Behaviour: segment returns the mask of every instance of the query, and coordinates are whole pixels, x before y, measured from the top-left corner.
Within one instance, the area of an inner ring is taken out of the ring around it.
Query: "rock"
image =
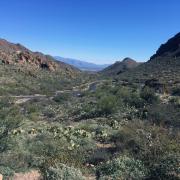
[[[52,72],[56,71],[62,73],[66,74],[70,76],[75,76],[81,72],[77,69],[69,65],[59,61],[55,60],[52,56],[48,55],[44,55],[43,53],[37,52],[33,52],[30,50],[19,44],[14,44],[2,39],[0,39],[0,64],[2,64],[9,65],[7,64],[23,67],[23,65],[28,66],[31,70],[35,70],[44,69],[49,71]]]

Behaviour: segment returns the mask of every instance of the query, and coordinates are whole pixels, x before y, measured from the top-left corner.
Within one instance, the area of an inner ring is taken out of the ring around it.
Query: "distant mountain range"
[[[73,66],[81,70],[86,71],[100,71],[105,68],[109,66],[111,64],[103,64],[101,65],[88,62],[75,59],[69,58],[65,58],[58,56],[53,57],[57,60]]]
[[[127,71],[127,70],[135,68],[141,64],[142,63],[136,62],[136,61],[132,59],[127,57],[128,58],[123,59],[122,61],[118,61],[102,70],[100,73],[107,76],[111,76],[118,75]]]

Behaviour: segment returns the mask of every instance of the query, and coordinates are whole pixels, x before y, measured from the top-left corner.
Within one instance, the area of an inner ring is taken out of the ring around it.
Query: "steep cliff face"
[[[157,50],[156,54],[155,54],[150,58],[152,59],[160,57],[180,57],[180,33],[179,33],[177,34],[173,37],[174,38],[169,39],[166,43],[161,45],[159,49]]]

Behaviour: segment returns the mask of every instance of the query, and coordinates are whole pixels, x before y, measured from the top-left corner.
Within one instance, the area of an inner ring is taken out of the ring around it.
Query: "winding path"
[[[72,90],[67,90],[55,91],[54,96],[50,97],[46,95],[39,94],[29,95],[21,95],[17,96],[13,95],[11,95],[7,97],[18,99],[14,102],[17,104],[21,104],[26,102],[34,98],[52,98],[57,95],[63,93],[67,93],[80,92],[89,91],[87,90],[91,91],[95,91],[97,87],[97,85],[107,81],[108,80],[98,80],[100,81],[95,81],[79,85],[80,86],[76,86],[72,87]],[[3,98],[8,96],[0,96],[0,98]]]

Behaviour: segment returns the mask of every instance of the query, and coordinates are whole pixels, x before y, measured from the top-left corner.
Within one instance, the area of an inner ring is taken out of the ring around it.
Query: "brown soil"
[[[13,176],[13,180],[42,180],[42,176],[41,175],[37,170],[32,170],[34,171],[23,173],[15,173],[14,178]]]

